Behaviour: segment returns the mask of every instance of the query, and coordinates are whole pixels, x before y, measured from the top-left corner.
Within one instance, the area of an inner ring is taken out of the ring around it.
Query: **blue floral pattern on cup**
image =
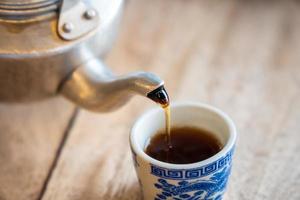
[[[209,164],[203,167],[185,170],[175,169],[165,169],[151,164],[151,174],[158,177],[157,181],[154,185],[160,192],[156,194],[155,200],[201,200],[222,200],[222,194],[225,190],[228,179],[231,169],[231,162],[232,158],[233,150],[232,150],[226,154],[226,155],[215,162]]]

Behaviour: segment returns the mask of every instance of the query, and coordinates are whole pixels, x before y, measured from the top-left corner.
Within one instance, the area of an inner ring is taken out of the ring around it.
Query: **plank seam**
[[[59,145],[56,151],[55,156],[49,169],[49,171],[45,180],[43,184],[40,192],[37,198],[37,200],[42,200],[43,197],[47,189],[48,184],[50,181],[54,171],[55,171],[57,165],[61,155],[63,149],[65,145],[71,131],[76,120],[77,115],[78,117],[79,108],[75,108],[71,117],[69,121],[65,130],[64,131],[63,136]]]

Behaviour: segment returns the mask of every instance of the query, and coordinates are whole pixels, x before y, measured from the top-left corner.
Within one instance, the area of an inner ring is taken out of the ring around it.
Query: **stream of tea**
[[[168,94],[165,89],[164,86],[161,86],[148,94],[147,97],[151,99],[157,103],[164,109],[165,117],[165,125],[166,141],[168,145],[169,149],[172,148],[171,139],[171,122],[170,117],[171,119],[170,110],[170,106],[169,104],[170,102]]]
[[[170,149],[171,147],[172,149],[171,136],[171,123],[170,108],[169,104],[165,106],[162,106],[163,110],[164,108],[165,118],[165,129],[166,137],[166,141]]]

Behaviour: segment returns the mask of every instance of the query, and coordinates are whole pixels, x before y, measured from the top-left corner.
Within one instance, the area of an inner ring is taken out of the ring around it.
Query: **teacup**
[[[173,164],[159,161],[147,155],[144,151],[148,144],[152,136],[160,130],[165,128],[163,110],[159,108],[153,109],[147,112],[138,119],[131,130],[130,141],[134,163],[143,194],[144,200],[164,200],[168,199],[177,200],[193,200],[197,199],[210,200],[221,200],[225,191],[228,180],[231,170],[231,163],[236,140],[236,129],[234,123],[225,113],[218,109],[208,105],[197,103],[180,103],[171,105],[171,126],[179,127],[182,126],[190,126],[205,129],[213,133],[218,138],[222,145],[221,151],[209,158],[205,160],[189,164]]]

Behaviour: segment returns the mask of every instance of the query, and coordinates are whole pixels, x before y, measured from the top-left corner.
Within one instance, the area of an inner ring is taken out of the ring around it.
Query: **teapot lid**
[[[33,18],[51,13],[58,10],[61,0],[0,0],[0,18],[6,20],[27,20]]]
[[[0,20],[11,21],[33,21],[40,18],[44,19],[45,16],[53,15],[58,14],[58,21],[57,26],[58,34],[62,39],[67,40],[73,40],[78,38],[94,30],[98,27],[99,21],[99,17],[96,9],[92,8],[89,4],[87,4],[80,0],[0,0]],[[76,30],[73,29],[77,26]]]

